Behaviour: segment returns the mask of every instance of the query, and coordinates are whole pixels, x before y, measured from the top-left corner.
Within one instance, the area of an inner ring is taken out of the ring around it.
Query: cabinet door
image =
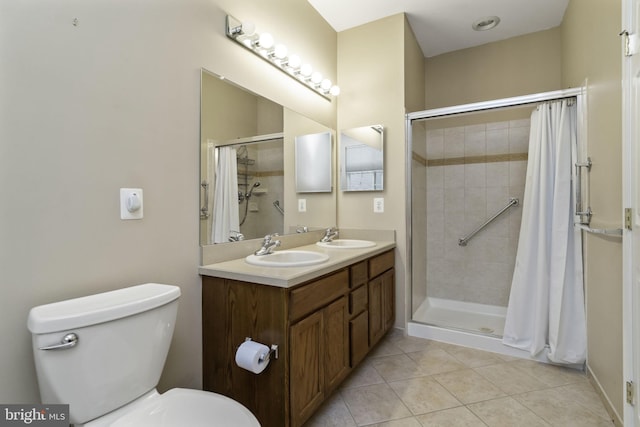
[[[393,326],[395,318],[395,302],[394,269],[392,269],[387,271],[381,276],[382,280],[383,304],[383,314],[384,332],[388,331]]]
[[[369,322],[368,315],[368,311],[365,311],[350,321],[350,339],[351,361],[351,367],[354,367],[361,362],[369,351],[369,343],[368,328]]]
[[[382,275],[370,280],[368,285],[369,289],[369,346],[373,347],[384,334],[383,306],[383,284]]]
[[[369,343],[370,347],[377,343],[382,336],[392,327],[395,317],[395,300],[394,277],[394,269],[390,269],[369,282]]]
[[[349,346],[347,297],[343,296],[328,306],[323,310],[325,343],[324,347],[325,351],[325,389],[327,395],[345,378],[349,371]]]
[[[320,405],[324,398],[324,352],[324,340],[323,311],[318,311],[308,316],[292,326],[290,330],[290,384],[291,422],[292,427],[301,426],[304,422]]]

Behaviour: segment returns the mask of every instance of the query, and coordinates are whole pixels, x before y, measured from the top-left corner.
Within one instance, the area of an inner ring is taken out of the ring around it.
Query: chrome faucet
[[[273,238],[279,236],[278,233],[273,233],[275,234],[266,235],[263,240],[262,247],[254,253],[256,256],[260,256],[269,254],[273,252],[273,250],[281,244],[280,240],[273,240]]]
[[[325,229],[325,233],[324,235],[320,240],[320,242],[330,242],[335,238],[337,238],[339,233],[337,228],[333,227],[332,227]]]
[[[241,233],[240,232],[231,230],[230,233],[229,240],[228,238],[229,242],[234,242],[241,241],[245,239],[245,236]]]

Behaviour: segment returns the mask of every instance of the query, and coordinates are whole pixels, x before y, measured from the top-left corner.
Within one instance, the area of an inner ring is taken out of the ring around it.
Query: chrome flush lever
[[[38,348],[41,350],[59,350],[71,348],[77,344],[79,340],[78,336],[74,333],[69,333],[63,337],[60,344],[42,347]]]

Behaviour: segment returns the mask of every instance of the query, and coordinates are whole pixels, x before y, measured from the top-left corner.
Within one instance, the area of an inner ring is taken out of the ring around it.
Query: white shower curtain
[[[576,106],[568,100],[543,103],[532,113],[528,160],[520,235],[503,338],[503,344],[526,350],[533,356],[540,356],[548,347],[547,358],[554,363],[573,364],[583,363],[586,358],[586,325],[584,303],[581,231],[574,229],[574,165],[577,155],[577,139]]]
[[[231,234],[235,234],[240,231],[239,222],[238,187],[237,178],[237,164],[236,149],[230,146],[223,146],[218,148],[218,156],[214,197],[213,218],[213,223],[211,241],[214,243],[219,243],[228,242]]]

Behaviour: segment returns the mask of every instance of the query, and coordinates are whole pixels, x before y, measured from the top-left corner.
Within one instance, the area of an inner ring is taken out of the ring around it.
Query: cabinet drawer
[[[366,260],[359,263],[355,264],[350,267],[350,287],[353,288],[366,283],[368,279],[368,265]]]
[[[345,269],[331,275],[302,286],[291,291],[290,298],[290,318],[292,321],[300,318],[324,306],[344,294],[348,291],[349,279],[348,270]]]
[[[352,315],[357,314],[366,309],[368,301],[368,290],[366,286],[362,286],[352,291],[349,295],[349,314]]]
[[[393,250],[391,250],[375,257],[369,260],[369,278],[373,278],[394,266],[395,255]]]

